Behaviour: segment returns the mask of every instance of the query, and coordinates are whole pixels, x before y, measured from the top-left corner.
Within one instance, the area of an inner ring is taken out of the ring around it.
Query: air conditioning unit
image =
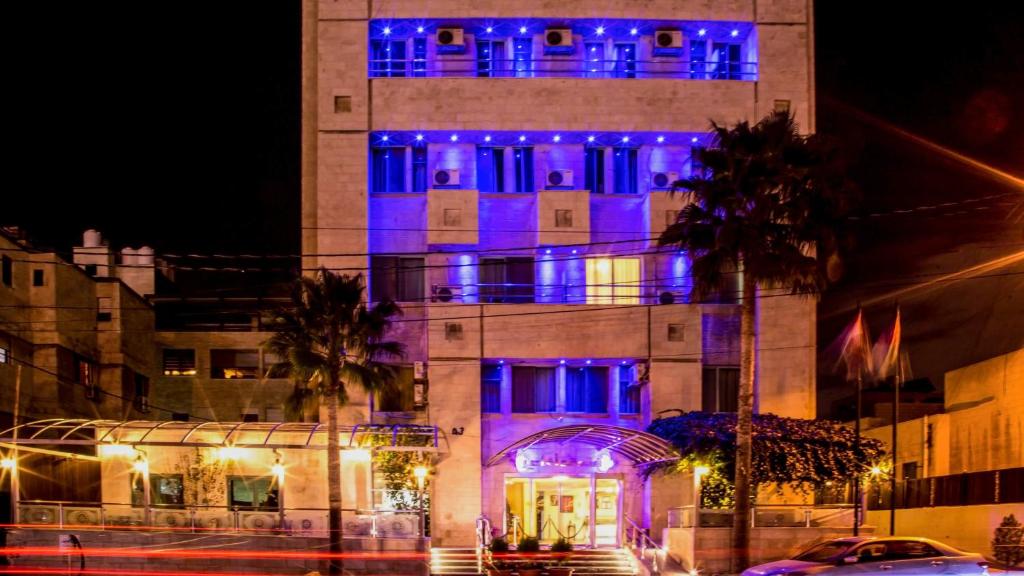
[[[426,379],[426,367],[424,362],[420,361],[414,361],[413,365],[414,373],[414,380],[421,380]]]
[[[378,531],[381,532],[381,536],[388,538],[402,538],[413,537],[417,535],[419,530],[419,520],[418,516],[407,514],[400,515],[397,514],[383,517],[378,520]]]
[[[56,523],[56,508],[47,506],[23,506],[20,511],[20,517],[23,522],[30,524],[52,524]]]
[[[550,187],[573,187],[573,171],[566,169],[550,170],[547,175],[547,185]]]
[[[263,531],[272,530],[277,528],[277,522],[278,518],[273,515],[265,513],[244,513],[241,517],[241,524],[244,529],[256,531]]]
[[[463,29],[459,27],[442,27],[437,29],[435,36],[436,44],[438,53],[459,53],[464,52],[466,48]]]
[[[459,173],[458,169],[435,169],[433,175],[433,182],[435,186],[457,187],[460,183]]]
[[[186,512],[178,510],[156,510],[153,516],[153,522],[155,526],[180,527],[185,527],[190,525],[191,521]]]
[[[67,524],[82,526],[95,526],[100,524],[100,509],[66,509],[65,516],[65,520]]]
[[[678,172],[654,172],[651,176],[651,185],[652,189],[670,189],[674,183],[679,180],[679,176]]]
[[[657,49],[681,49],[683,46],[683,33],[679,30],[656,30],[654,37],[654,47]]]
[[[344,534],[348,536],[374,536],[373,517],[368,515],[358,515],[348,519],[344,523]]]
[[[573,39],[572,30],[568,28],[548,28],[545,32],[544,39],[545,53],[571,53],[573,50]]]

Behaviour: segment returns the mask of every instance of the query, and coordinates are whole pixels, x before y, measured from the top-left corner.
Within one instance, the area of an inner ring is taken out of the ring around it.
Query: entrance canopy
[[[613,452],[626,458],[636,466],[644,466],[660,462],[679,459],[679,454],[669,442],[657,436],[641,431],[610,425],[569,425],[548,429],[528,436],[504,448],[488,460],[486,466],[492,466],[502,461],[505,457],[518,451],[542,445],[561,445],[582,444],[590,446],[599,451]]]
[[[112,444],[139,446],[223,447],[282,449],[327,449],[327,425],[320,423],[288,422],[244,422],[129,421],[74,419],[49,419],[25,423],[0,432],[0,445],[15,446],[54,446],[63,445],[96,446]],[[342,447],[359,447],[394,450],[436,452],[438,443],[437,427],[405,424],[385,425],[358,424],[354,426],[341,426],[339,442]]]

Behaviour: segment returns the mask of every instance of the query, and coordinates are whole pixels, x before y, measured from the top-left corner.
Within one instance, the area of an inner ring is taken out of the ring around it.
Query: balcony
[[[735,61],[731,62],[668,60],[663,59],[624,61],[618,60],[577,58],[573,59],[553,58],[481,60],[473,58],[450,58],[442,60],[414,59],[370,59],[369,64],[369,74],[371,78],[536,78],[640,79],[676,79],[753,81],[757,79],[758,62]]]

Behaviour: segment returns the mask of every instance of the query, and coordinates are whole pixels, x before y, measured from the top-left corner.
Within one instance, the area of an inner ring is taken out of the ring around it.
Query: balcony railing
[[[757,79],[758,64],[754,62],[725,62],[674,60],[642,60],[632,61],[550,58],[518,60],[482,60],[467,58],[463,59],[428,60],[422,59],[370,59],[369,64],[369,77],[465,77],[488,78],[575,78],[642,79],[659,78],[709,80],[732,80],[753,81]]]
[[[242,507],[219,506],[153,505],[148,507],[122,503],[101,503],[39,500],[23,501],[18,505],[18,521],[20,525],[48,529],[72,529],[174,531],[204,533],[237,533],[291,535],[326,538],[329,533],[328,510],[324,508],[302,508],[258,509]],[[421,538],[424,531],[426,510],[375,509],[369,510],[344,509],[342,515],[345,538]]]
[[[660,304],[683,303],[688,302],[690,287],[662,287],[645,285],[611,284],[507,284],[436,284],[431,286],[431,301],[445,303],[522,304],[526,303],[549,304]],[[735,303],[722,299],[720,303]]]
[[[852,526],[853,518],[853,504],[839,504],[835,505],[803,506],[799,505],[757,505],[752,508],[750,522],[752,527],[805,528],[818,527],[826,527],[839,528]],[[698,527],[705,528],[720,527],[725,528],[733,526],[733,511],[720,509],[697,509],[693,506],[683,506],[668,509],[667,522],[669,528],[689,528]]]

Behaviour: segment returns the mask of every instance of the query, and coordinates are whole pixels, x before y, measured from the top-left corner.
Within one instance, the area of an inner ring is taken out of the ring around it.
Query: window
[[[413,48],[412,77],[425,77],[427,74],[427,45],[426,38],[422,37],[412,39]]]
[[[424,300],[424,257],[371,256],[371,265],[370,292],[372,301],[377,302],[387,299],[391,299],[400,302],[418,302]]]
[[[149,378],[144,375],[138,373],[134,373],[133,381],[135,407],[139,412],[149,412],[149,404],[148,400],[149,394]]]
[[[513,148],[513,155],[515,170],[516,187],[515,192],[534,192],[533,148],[523,147]]]
[[[410,412],[415,410],[414,401],[414,372],[411,366],[396,367],[395,379],[377,393],[375,409],[380,412]]]
[[[691,147],[690,164],[690,173],[691,177],[696,177],[707,178],[707,172],[702,162],[700,156],[702,148],[700,147]]]
[[[501,76],[505,65],[505,43],[501,41],[477,40],[476,44],[477,54],[477,77],[497,77]]]
[[[9,349],[3,346],[0,346],[0,364],[7,364],[10,362]]]
[[[552,367],[521,367],[517,366],[512,368],[512,413],[554,412],[556,408],[556,370]]]
[[[373,185],[372,192],[405,192],[405,147],[377,147],[372,149],[372,181]]]
[[[739,367],[704,367],[702,374],[702,410],[706,412],[736,412],[739,380]]]
[[[624,414],[636,414],[640,413],[641,403],[641,388],[636,379],[635,367],[631,365],[618,366],[619,409],[619,413]]]
[[[738,80],[742,78],[741,69],[741,45],[737,43],[724,43],[714,42],[712,50],[710,68],[713,78],[718,79],[723,79]]]
[[[636,194],[638,191],[638,151],[634,148],[621,148],[614,151],[614,181],[615,187],[614,192],[617,194]]]
[[[32,277],[32,285],[37,287],[45,285],[45,275],[44,270],[40,269],[34,269]]]
[[[532,38],[516,38],[513,42],[513,64],[516,77],[533,77],[532,54]]]
[[[280,507],[277,482],[273,476],[252,477],[248,476],[229,476],[227,480],[230,506],[235,509],[260,510],[278,511]]]
[[[379,39],[371,41],[371,53],[372,57],[370,65],[371,77],[406,77],[406,67],[405,54],[406,48],[404,40],[384,40]]]
[[[195,349],[163,349],[163,374],[166,376],[192,376],[196,375]]]
[[[614,48],[615,56],[615,77],[620,78],[636,78],[636,45],[628,42],[623,44],[615,44]]]
[[[639,304],[640,258],[588,258],[586,262],[587,304],[603,304],[607,303],[626,304]]]
[[[915,461],[911,462],[906,462],[902,464],[902,480],[912,480],[918,478],[918,463]]]
[[[600,42],[588,42],[584,44],[584,63],[585,67],[584,76],[592,78],[600,77],[604,76],[604,69],[605,65],[604,60],[605,44]]]
[[[606,192],[605,185],[605,148],[586,148],[585,153],[585,186],[590,192],[602,194]]]
[[[477,147],[477,183],[479,192],[505,192],[504,179],[505,174],[504,167],[504,148],[496,147]]]
[[[890,541],[886,543],[884,559],[890,561],[909,560],[942,556],[937,550],[925,542],[913,541]]]
[[[501,398],[502,366],[495,364],[484,364],[481,368],[481,409],[483,413],[501,413]]]
[[[8,287],[12,286],[12,280],[13,272],[12,274],[13,260],[9,257],[5,255],[2,258],[2,264],[0,264],[0,268],[2,268],[2,273],[0,273],[2,277],[2,283]]]
[[[566,412],[607,413],[608,367],[571,367],[566,369]]]
[[[702,79],[706,78],[707,62],[707,41],[702,38],[690,41],[690,54],[691,78],[696,79]]]
[[[573,228],[573,211],[569,209],[555,209],[555,228]]]
[[[64,348],[57,348],[58,373],[60,378],[67,381],[88,386],[94,386],[98,381],[98,369],[96,363],[82,356]]]
[[[427,162],[428,150],[426,144],[421,143],[412,148],[412,191],[421,193],[426,192],[429,186],[429,181],[427,171]]]
[[[151,504],[154,506],[170,508],[184,508],[184,487],[182,474],[149,474]],[[131,506],[141,506],[145,505],[144,480],[144,474],[134,473],[131,479]]]
[[[258,378],[259,354],[258,350],[252,349],[210,349],[211,378],[218,379],[253,379]]]
[[[479,275],[480,279],[480,291],[481,301],[487,303],[501,303],[505,302],[522,303],[532,303],[534,299],[534,260],[529,257],[510,257],[506,258],[481,258]]]

